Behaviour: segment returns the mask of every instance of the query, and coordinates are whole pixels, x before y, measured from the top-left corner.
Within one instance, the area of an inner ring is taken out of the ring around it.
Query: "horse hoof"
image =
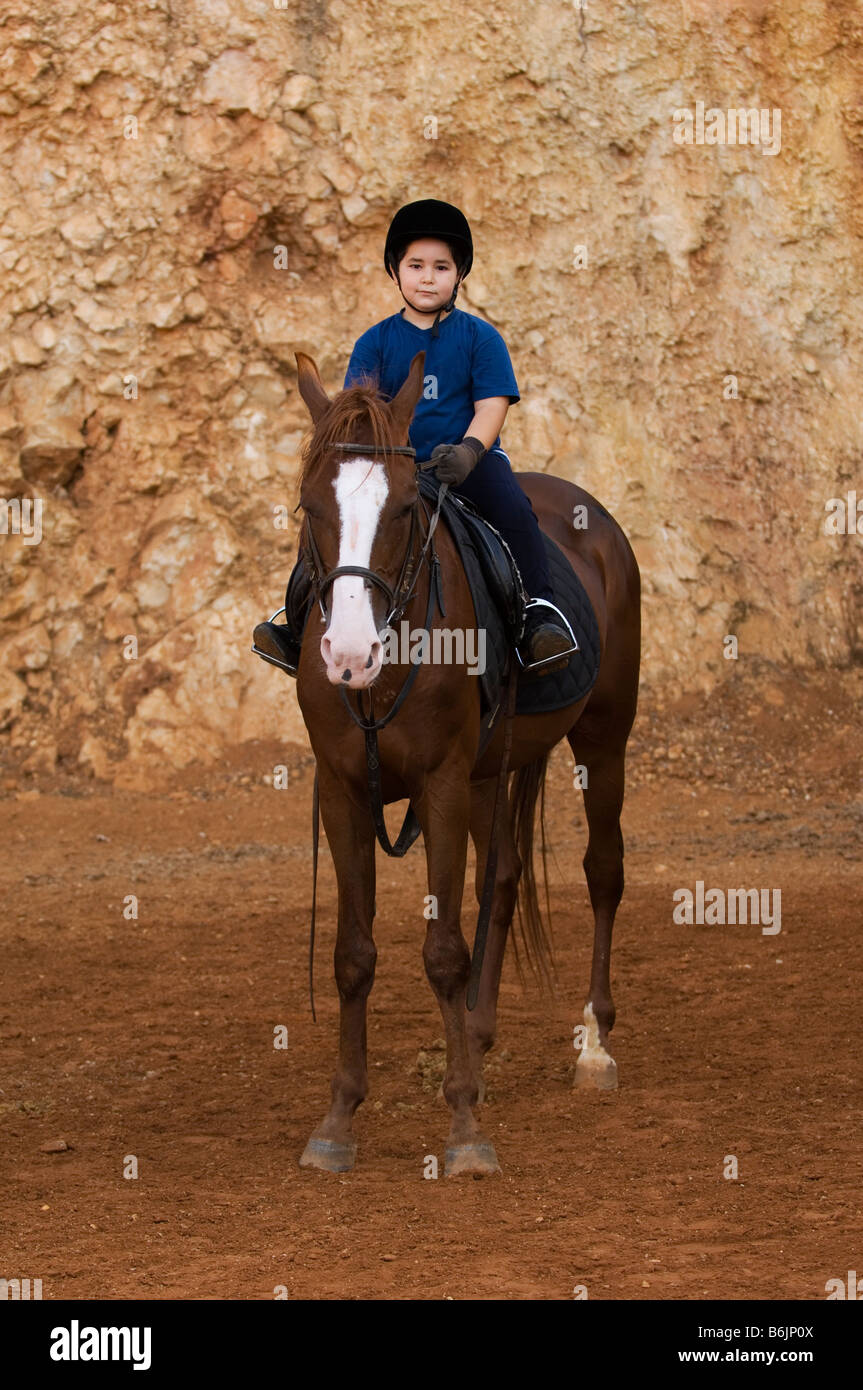
[[[299,1166],[337,1173],[349,1171],[354,1167],[357,1146],[355,1140],[344,1142],[312,1137],[308,1142],[299,1161]]]
[[[599,1024],[591,1000],[584,1008],[584,1020],[587,1032],[586,1042],[576,1063],[575,1074],[575,1087],[599,1090],[614,1090],[618,1087],[616,1062],[607,1051],[600,1038]]]
[[[501,1171],[492,1142],[486,1140],[482,1140],[448,1147],[445,1152],[445,1176],[448,1177],[466,1173],[481,1175],[490,1175]]]
[[[615,1060],[601,1047],[583,1050],[576,1063],[575,1074],[575,1088],[601,1090],[614,1090],[618,1088],[617,1066]]]

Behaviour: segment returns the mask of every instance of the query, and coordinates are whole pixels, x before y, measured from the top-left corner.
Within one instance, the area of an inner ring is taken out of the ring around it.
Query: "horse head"
[[[312,417],[313,433],[305,448],[299,503],[304,513],[304,543],[309,555],[327,628],[319,646],[330,683],[359,690],[370,687],[380,674],[384,657],[381,638],[413,541],[418,502],[415,462],[407,447],[409,426],[423,387],[424,351],[414,356],[406,379],[396,396],[389,402],[372,382],[351,386],[330,398],[324,389],[314,360],[300,351],[296,355],[299,391]]]

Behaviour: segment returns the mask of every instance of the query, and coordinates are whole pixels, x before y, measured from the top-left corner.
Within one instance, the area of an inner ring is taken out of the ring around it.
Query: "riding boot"
[[[270,664],[277,666],[291,676],[297,676],[303,634],[310,605],[313,598],[311,579],[301,554],[289,579],[285,599],[285,607],[277,611],[269,621],[258,624],[254,629],[252,651]],[[278,624],[274,621],[283,611],[286,616],[286,623]]]
[[[571,656],[578,651],[577,641],[565,617],[550,600],[543,598],[534,598],[525,606],[524,623],[524,633],[520,646],[519,655],[526,672],[534,672],[539,676],[565,669]]]
[[[299,663],[301,646],[286,624],[277,624],[272,619],[258,624],[254,629],[252,651],[270,664],[277,666],[291,676],[296,677]]]

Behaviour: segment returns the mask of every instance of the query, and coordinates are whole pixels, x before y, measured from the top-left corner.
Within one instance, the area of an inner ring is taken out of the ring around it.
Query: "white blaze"
[[[360,575],[339,576],[333,583],[329,625],[322,642],[322,652],[331,679],[340,681],[344,670],[352,672],[351,684],[368,682],[378,671],[380,664],[380,645],[372,607],[372,596]],[[339,510],[340,530],[338,566],[353,565],[369,568],[373,543],[382,510],[388,494],[388,487],[384,465],[361,458],[351,458],[342,462],[333,485]],[[373,667],[367,666],[372,655]]]

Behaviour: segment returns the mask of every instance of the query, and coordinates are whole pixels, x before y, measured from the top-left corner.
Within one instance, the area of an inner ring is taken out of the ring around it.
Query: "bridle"
[[[430,512],[420,496],[412,508],[410,534],[398,581],[394,588],[377,572],[367,567],[355,565],[336,566],[326,574],[308,515],[305,519],[308,540],[309,566],[312,588],[325,622],[329,619],[325,600],[327,592],[338,577],[349,574],[362,577],[366,586],[377,586],[386,596],[389,609],[385,626],[390,627],[399,620],[413,597],[424,565],[429,567],[429,596],[423,627],[428,634],[436,602],[441,614],[445,617],[440,574],[440,564],[434,544],[434,537],[448,485],[441,483],[434,510]],[[353,708],[344,685],[338,687],[342,701],[352,720],[364,732],[371,808],[378,840],[387,854],[401,858],[417,838],[420,828],[413,809],[409,808],[400,832],[394,843],[390,841],[384,818],[377,733],[393,719],[403,705],[417,676],[421,662],[413,661],[403,684],[388,711],[379,719],[374,719],[374,693],[370,689],[368,715],[363,708],[363,692],[357,692],[358,711]],[[416,450],[409,446],[384,446],[335,441],[326,446],[362,455],[403,455],[415,458]],[[427,524],[422,546],[416,558],[414,553],[420,506],[424,511]]]
[[[411,510],[411,529],[405,554],[398,580],[393,588],[380,574],[370,568],[356,565],[338,566],[323,574],[324,568],[309,517],[304,518],[308,540],[308,566],[314,594],[325,622],[329,621],[326,603],[326,594],[337,578],[348,575],[362,577],[367,588],[375,585],[387,598],[388,612],[384,626],[389,627],[399,619],[413,596],[422,566],[429,553],[446,489],[444,484],[434,513],[429,517],[427,512],[428,529],[418,563],[414,559],[414,548],[418,526],[419,497]],[[409,446],[383,446],[334,441],[326,447],[349,450],[358,455],[403,455],[415,458],[416,450]]]
[[[398,581],[394,588],[377,572],[367,567],[355,565],[338,566],[322,574],[324,568],[308,514],[305,519],[308,542],[308,564],[313,591],[325,622],[330,621],[324,597],[337,578],[348,574],[362,577],[367,587],[376,586],[386,595],[389,610],[384,624],[387,628],[400,619],[414,595],[424,563],[430,568],[429,598],[424,626],[428,630],[436,601],[444,616],[439,561],[434,545],[434,537],[448,485],[441,483],[434,510],[430,513],[419,496],[411,511],[411,529]],[[363,730],[383,728],[397,714],[418,672],[418,663],[414,662],[403,686],[387,714],[377,722],[372,720],[373,693],[369,691],[370,709],[368,720],[364,714],[359,693],[360,716],[356,714],[349,702],[345,688],[340,686],[340,694],[351,717]],[[416,450],[409,446],[390,446],[368,445],[334,441],[327,446],[363,455],[394,454],[415,458]],[[426,533],[418,557],[414,559],[414,548],[418,527],[418,514],[421,505],[426,517]]]

